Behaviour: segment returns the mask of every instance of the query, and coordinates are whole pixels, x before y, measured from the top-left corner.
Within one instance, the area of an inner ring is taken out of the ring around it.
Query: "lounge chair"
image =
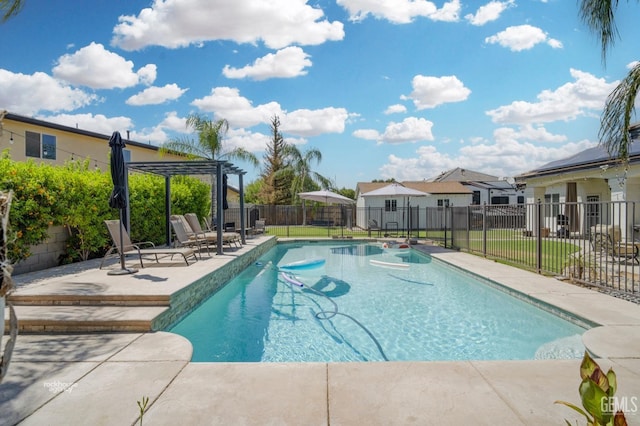
[[[378,237],[382,236],[381,235],[381,229],[378,223],[375,219],[369,219],[368,224],[368,228],[367,228],[369,235],[370,238],[371,236],[371,231],[377,231],[378,233]]]
[[[175,254],[182,256],[186,264],[189,265],[188,257],[193,256],[197,262],[197,258],[193,249],[186,247],[182,248],[162,247],[156,247],[154,243],[149,241],[132,243],[129,235],[126,229],[122,226],[122,242],[120,239],[120,220],[104,220],[114,244],[109,249],[102,260],[99,268],[102,269],[103,265],[107,258],[115,253],[120,256],[120,249],[122,246],[124,255],[134,255],[138,256],[142,268],[144,267],[143,260],[143,255],[153,255],[159,264],[158,255],[171,255],[171,260]]]
[[[216,244],[218,240],[217,232],[210,230],[203,230],[196,214],[194,213],[188,213],[184,215],[176,215],[178,216],[182,216],[187,224],[191,232],[197,235],[203,236]],[[223,240],[223,244],[227,244],[231,249],[233,243],[236,247],[241,247],[241,242],[240,235],[235,232],[223,232],[222,238]]]
[[[202,258],[202,254],[201,252],[204,247],[207,251],[207,254],[210,254],[209,249],[210,240],[201,235],[197,235],[188,232],[182,220],[173,216],[172,216],[170,220],[178,245],[184,247],[197,248],[200,253],[201,260]]]
[[[631,259],[636,263],[640,264],[638,244],[631,242],[626,242],[621,240],[620,226],[604,225],[591,226],[590,239],[594,252],[603,254],[608,257],[621,262]]]

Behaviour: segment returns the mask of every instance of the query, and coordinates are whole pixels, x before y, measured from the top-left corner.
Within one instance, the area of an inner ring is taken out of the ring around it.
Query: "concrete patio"
[[[8,376],[0,386],[1,424],[43,425],[132,425],[138,423],[139,411],[137,401],[150,397],[143,424],[280,425],[366,425],[564,424],[564,418],[584,425],[584,419],[554,400],[566,400],[580,406],[578,393],[580,360],[327,363],[190,363],[192,347],[183,337],[160,331],[148,331],[195,281],[270,243],[272,236],[250,239],[243,248],[207,258],[188,267],[182,262],[145,263],[146,267],[133,275],[111,276],[91,263],[15,277],[19,285],[12,297],[25,305],[16,307],[24,330],[18,338]],[[628,424],[640,424],[640,306],[588,289],[510,267],[472,255],[420,244],[416,249],[490,279],[539,301],[600,325],[583,334],[583,342],[605,370],[613,366],[618,378],[618,397],[636,401],[637,409],[629,403]],[[128,322],[135,322],[141,331],[116,332]],[[85,327],[87,331],[80,333],[76,327]]]

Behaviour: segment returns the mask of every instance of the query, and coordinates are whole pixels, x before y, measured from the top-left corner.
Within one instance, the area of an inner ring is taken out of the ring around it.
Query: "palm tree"
[[[165,143],[160,149],[160,154],[163,155],[169,152],[179,152],[185,154],[189,159],[226,160],[236,159],[246,161],[258,168],[259,162],[255,155],[243,148],[237,147],[231,150],[225,151],[223,141],[224,137],[228,131],[229,127],[227,120],[221,119],[214,122],[210,120],[206,117],[198,114],[192,114],[187,117],[186,124],[187,128],[191,128],[198,133],[198,139],[194,140],[186,137],[172,139]],[[212,224],[216,209],[216,176],[212,174],[212,203],[211,214]]]
[[[295,199],[298,198],[297,193],[316,188],[310,187],[316,184],[323,188],[329,189],[332,185],[331,180],[312,170],[311,162],[315,161],[319,164],[322,159],[322,155],[321,151],[315,148],[310,148],[302,152],[294,145],[288,144],[285,149],[285,155],[287,159],[287,170],[293,171],[294,177],[291,184],[291,191]]]
[[[0,14],[3,14],[0,22],[4,23],[9,19],[15,16],[19,13],[22,8],[24,4],[22,0],[0,0]]]
[[[599,135],[600,142],[607,150],[611,156],[619,157],[624,164],[628,163],[630,145],[632,140],[630,133],[631,122],[635,111],[634,104],[640,88],[640,62],[638,62],[608,97],[602,114]],[[614,43],[614,37],[618,34],[614,19],[619,0],[581,0],[580,9],[580,17],[592,31],[600,36],[602,48],[602,58],[605,63],[608,50]]]

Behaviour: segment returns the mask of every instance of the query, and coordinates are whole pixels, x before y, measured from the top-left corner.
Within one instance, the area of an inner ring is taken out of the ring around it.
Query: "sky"
[[[424,180],[457,167],[503,177],[514,176],[597,145],[600,115],[607,96],[640,57],[640,27],[635,22],[640,14],[640,4],[620,1],[616,19],[619,34],[604,63],[599,40],[579,18],[578,1],[564,0],[437,1],[415,0],[94,0],[90,1],[27,0],[21,13],[0,26],[0,110],[109,135],[116,130],[136,141],[160,146],[170,139],[194,136],[184,123],[190,114],[200,114],[212,120],[226,119],[231,127],[223,142],[225,152],[240,146],[254,153],[262,161],[270,137],[270,120],[278,115],[285,140],[303,151],[316,147],[323,157],[312,169],[333,181],[336,188],[355,188],[357,183],[375,179]],[[232,161],[245,170],[244,185],[258,178],[261,170],[243,162]]]

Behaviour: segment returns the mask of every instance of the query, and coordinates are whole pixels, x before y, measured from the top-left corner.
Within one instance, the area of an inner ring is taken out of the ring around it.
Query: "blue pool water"
[[[585,329],[509,294],[470,275],[414,250],[389,250],[376,243],[350,243],[321,242],[313,244],[279,244],[169,330],[189,338],[194,348],[192,362],[320,362],[398,360],[504,360],[550,358],[580,358],[584,352],[580,337]],[[306,259],[325,259],[325,263],[312,269],[297,268],[288,272],[290,278],[305,285],[301,288],[286,281],[278,270],[281,266]]]

